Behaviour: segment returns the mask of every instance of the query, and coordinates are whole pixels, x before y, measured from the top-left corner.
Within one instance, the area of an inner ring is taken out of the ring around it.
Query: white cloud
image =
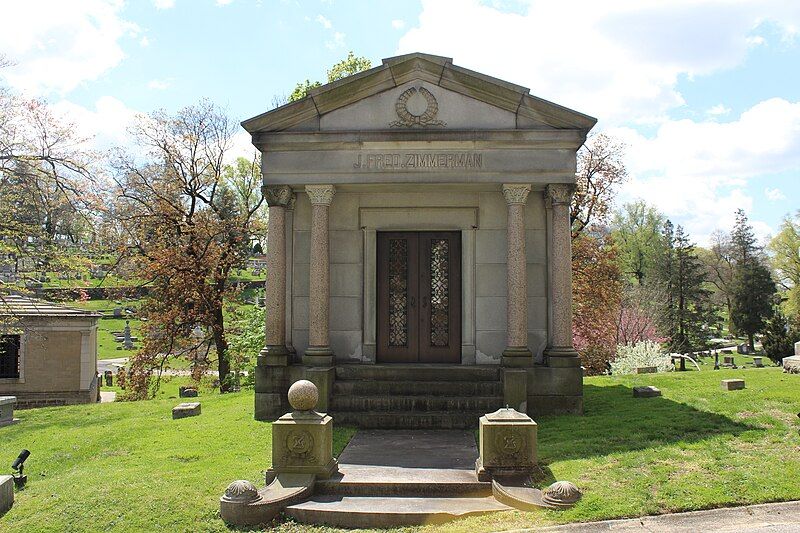
[[[111,96],[103,96],[96,101],[92,110],[66,100],[61,100],[53,105],[54,112],[62,117],[66,122],[74,124],[76,132],[81,138],[85,138],[87,147],[98,150],[104,150],[117,146],[124,146],[129,144],[126,131],[136,115],[136,111],[128,107],[121,101]]]
[[[140,40],[139,43],[141,47],[147,47],[150,45],[150,41],[148,37],[147,36],[143,36]]]
[[[315,20],[320,23],[323,27],[327,29],[331,29],[332,25],[331,21],[319,13],[315,19]]]
[[[175,5],[175,0],[153,0],[153,5],[159,10],[164,10],[173,8]]]
[[[330,49],[335,49],[344,47],[345,43],[345,34],[341,32],[334,32],[333,36],[333,40],[327,41],[325,42],[325,46]]]
[[[35,94],[46,94],[54,91],[64,93],[75,88],[84,81],[96,79],[115,66],[125,57],[119,43],[123,37],[136,35],[140,30],[136,25],[120,17],[122,2],[108,2],[100,0],[86,0],[81,2],[37,2],[31,1],[6,3],[3,8],[3,29],[0,33],[0,49],[17,64],[5,70],[3,74],[9,84],[18,89]]]
[[[751,47],[753,32],[762,24],[773,23],[784,36],[794,34],[800,26],[800,3],[775,0],[665,0],[658,2],[631,0],[532,2],[524,13],[502,12],[479,0],[423,0],[418,23],[399,40],[398,53],[421,51],[452,57],[457,64],[529,87],[534,94],[600,118],[605,127],[625,123],[660,123],[668,111],[684,104],[683,97],[676,88],[679,78],[701,76],[731,68],[742,63]]]
[[[234,1],[232,0],[216,0],[215,4],[219,7],[225,6],[230,4]]]
[[[395,19],[391,21],[391,24],[392,28],[397,29],[401,29],[405,27],[405,21],[401,19]]]
[[[632,180],[623,187],[623,200],[641,198],[657,207],[676,221],[685,225],[695,239],[704,244],[715,228],[731,228],[735,210],[740,207],[750,212],[754,199],[747,194],[747,185],[763,175],[780,173],[800,168],[800,103],[774,98],[759,103],[744,112],[735,121],[720,123],[715,121],[671,120],[662,123],[653,136],[648,137],[629,127],[613,128],[607,131],[627,144],[626,160]],[[762,237],[770,232],[769,226],[759,221],[753,221]]]
[[[170,79],[153,79],[148,82],[147,87],[152,90],[164,90],[170,87],[172,83]]]
[[[721,103],[709,108],[706,112],[707,114],[713,116],[721,116],[729,114],[732,110],[730,108],[725,106],[725,105]]]
[[[779,201],[787,199],[785,195],[781,190],[777,188],[773,188],[767,187],[764,191],[765,196],[772,202]]]

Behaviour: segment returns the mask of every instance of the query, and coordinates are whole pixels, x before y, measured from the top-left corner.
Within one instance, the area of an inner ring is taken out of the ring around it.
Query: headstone
[[[14,486],[13,477],[10,475],[0,475],[0,517],[8,511],[10,510],[14,502]]]
[[[123,312],[121,307],[115,307],[113,310],[113,314],[114,318],[121,318]]]
[[[764,366],[762,357],[753,357],[753,363],[755,367],[759,367],[760,368]]]
[[[749,345],[744,343],[742,344],[737,345],[737,353],[742,354],[749,354],[750,352]]]
[[[14,406],[16,402],[16,397],[12,396],[0,396],[0,427],[13,424],[18,421],[13,415]]]
[[[133,342],[131,336],[131,332],[129,322],[127,319],[123,333],[124,338],[123,339],[123,348],[127,350],[133,350]]]
[[[734,362],[735,360],[733,356],[726,356],[728,355],[724,356],[723,364],[728,365],[734,365]]]
[[[185,402],[175,406],[172,410],[172,419],[179,419],[189,417],[197,416],[201,414],[201,406],[200,402]]]
[[[480,417],[479,422],[479,457],[476,463],[476,473],[479,480],[487,481],[494,476],[506,476],[529,475],[537,464],[537,424],[527,414],[519,412],[512,408],[506,407]]]
[[[104,372],[105,382],[106,386],[113,386],[113,373],[111,370],[107,370]]]
[[[794,344],[794,352],[795,356],[800,356],[800,341],[799,341]]]
[[[641,398],[658,397],[662,395],[661,390],[653,386],[640,386],[633,388],[633,396],[637,398]]]
[[[796,374],[800,374],[800,355],[796,355],[794,356],[782,358],[782,362],[784,372]]]
[[[721,386],[723,390],[730,391],[737,390],[741,390],[745,388],[745,381],[742,379],[728,379],[721,381]]]
[[[179,389],[179,397],[183,398],[198,397],[198,392],[196,388],[192,387],[181,386]]]
[[[714,370],[718,370],[720,369],[719,360],[719,354],[715,352],[714,356],[715,360],[714,365]]]
[[[657,367],[655,366],[647,366],[645,367],[638,367],[634,369],[634,373],[637,374],[642,374],[657,373]]]

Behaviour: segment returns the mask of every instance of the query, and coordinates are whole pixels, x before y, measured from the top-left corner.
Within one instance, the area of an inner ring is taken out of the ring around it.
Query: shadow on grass
[[[538,444],[540,460],[546,464],[556,461],[607,455],[613,453],[640,450],[673,443],[698,441],[722,435],[738,435],[746,431],[762,429],[735,421],[725,416],[700,410],[685,404],[661,397],[649,398],[633,398],[632,388],[620,385],[599,387],[591,385],[584,385],[585,416],[542,417],[539,421]]]

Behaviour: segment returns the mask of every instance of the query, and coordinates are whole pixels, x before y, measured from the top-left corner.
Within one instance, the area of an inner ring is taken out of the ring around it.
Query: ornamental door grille
[[[377,320],[377,359],[379,363],[397,362],[414,363],[461,363],[461,267],[460,232],[386,232],[378,234],[377,251],[377,287],[378,291]]]

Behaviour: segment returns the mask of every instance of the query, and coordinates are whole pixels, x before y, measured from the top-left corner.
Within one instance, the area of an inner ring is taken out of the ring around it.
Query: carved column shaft
[[[570,206],[573,190],[572,186],[564,184],[551,184],[547,186],[546,195],[551,214],[549,218],[551,222],[549,249],[550,294],[551,312],[550,344],[545,353],[549,357],[551,366],[575,366],[579,354],[573,348],[572,327],[572,284]],[[567,361],[562,358],[572,358],[576,361]]]
[[[503,193],[508,207],[507,240],[507,347],[503,354],[503,365],[508,366],[529,366],[533,363],[531,353],[527,346],[528,339],[527,318],[528,311],[525,239],[525,226],[524,211],[526,200],[531,188],[530,184],[503,184]]]
[[[268,365],[283,365],[288,364],[287,351],[285,344],[286,338],[286,239],[285,224],[287,207],[293,202],[294,196],[289,186],[266,186],[261,189],[269,208],[265,295],[265,346],[261,353],[266,359]]]
[[[329,337],[329,303],[330,287],[329,252],[329,219],[328,210],[336,189],[331,185],[311,185],[305,187],[312,205],[311,245],[310,250],[309,307],[309,345],[304,356],[304,363],[313,366],[323,366],[332,364],[333,360]]]

